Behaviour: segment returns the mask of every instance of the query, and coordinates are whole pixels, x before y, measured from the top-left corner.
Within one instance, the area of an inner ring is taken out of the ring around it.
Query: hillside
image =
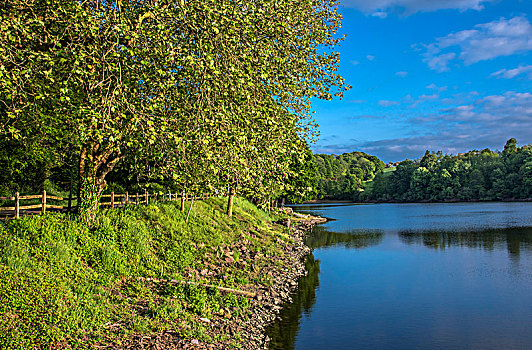
[[[275,218],[243,199],[236,198],[233,219],[224,214],[225,199],[212,198],[195,203],[188,222],[177,201],[102,210],[90,228],[73,215],[54,213],[0,222],[0,349],[72,348],[81,349],[98,346],[129,347],[138,348],[144,334],[164,342],[171,340],[175,344],[214,344],[219,348],[254,346],[250,336],[262,342],[261,333],[248,324],[256,310],[251,307],[280,303],[289,296],[280,280],[296,279],[303,270],[298,248],[286,228],[272,223]],[[233,289],[229,293],[217,287]],[[259,294],[260,304],[253,296]]]

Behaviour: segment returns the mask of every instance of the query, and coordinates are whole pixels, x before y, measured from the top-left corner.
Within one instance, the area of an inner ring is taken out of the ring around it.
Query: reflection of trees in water
[[[266,334],[271,338],[270,349],[285,350],[294,349],[296,336],[300,326],[301,319],[303,314],[309,314],[316,301],[316,290],[319,285],[319,260],[315,260],[313,254],[307,257],[305,264],[309,275],[303,277],[299,280],[297,292],[293,296],[293,303],[285,305],[280,314],[280,319],[267,329]],[[332,246],[340,244],[349,248],[363,248],[379,244],[383,238],[383,232],[375,230],[355,231],[347,233],[342,233],[330,232],[320,226],[315,226],[307,239],[306,244],[313,248]]]
[[[532,251],[532,228],[508,228],[506,229],[493,229],[489,230],[465,232],[459,231],[429,231],[425,232],[407,231],[399,232],[399,236],[402,242],[409,244],[421,244],[429,248],[445,250],[450,247],[457,247],[480,248],[489,251],[496,249],[500,249],[505,246],[511,258],[519,258],[521,250]]]
[[[340,244],[348,248],[365,248],[371,246],[377,245],[382,241],[384,234],[382,230],[358,230],[341,233],[327,231],[323,226],[315,226],[306,240],[307,245],[313,248],[318,248],[338,245]]]
[[[316,301],[316,290],[319,285],[319,275],[320,269],[319,264],[319,260],[315,260],[313,255],[309,255],[304,263],[309,274],[299,279],[297,292],[292,296],[293,303],[285,305],[280,314],[280,318],[271,326],[266,330],[266,334],[271,338],[270,349],[287,350],[295,348],[295,339],[300,326],[300,321],[303,313],[309,314]]]

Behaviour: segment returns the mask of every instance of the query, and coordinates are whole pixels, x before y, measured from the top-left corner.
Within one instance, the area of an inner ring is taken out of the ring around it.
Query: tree
[[[168,1],[80,1],[66,0],[59,2],[8,0],[1,11],[0,57],[1,135],[30,142],[34,139],[45,140],[46,145],[76,153],[79,160],[80,197],[89,219],[94,217],[98,197],[106,186],[106,176],[126,157],[135,157],[135,163],[158,170],[192,191],[230,188],[230,193],[254,191],[265,196],[286,179],[291,160],[295,153],[304,153],[300,139],[313,139],[314,127],[310,116],[310,102],[313,97],[329,99],[349,88],[338,74],[339,54],[333,49],[343,39],[336,37],[341,18],[334,0],[280,2],[212,0]]]
[[[411,179],[413,174],[417,167],[416,163],[411,160],[407,159],[407,160],[400,162],[395,171],[391,176],[390,182],[392,187],[390,192],[392,193],[399,199],[400,197],[407,196],[410,189]]]
[[[437,164],[439,155],[432,153],[427,150],[424,155],[421,159],[420,162],[420,166],[429,169],[429,170],[433,168]]]
[[[58,4],[39,0],[29,3],[17,0],[6,1],[2,12],[0,56],[2,60],[0,93],[6,112],[1,117],[7,126],[2,133],[31,142],[33,138],[23,137],[27,135],[47,141],[44,150],[48,150],[57,142],[56,148],[77,153],[79,159],[80,197],[89,219],[93,217],[98,197],[105,186],[105,177],[127,153],[140,153],[158,140],[171,123],[167,117],[169,109],[166,103],[167,91],[175,88],[176,82],[171,71],[162,69],[162,62],[171,61],[175,56],[168,48],[165,33],[157,30],[161,22],[153,18],[166,18],[164,8],[152,8],[148,2],[138,3],[116,1],[94,2],[63,1]]]
[[[288,201],[294,203],[299,203],[303,201],[316,198],[318,187],[317,169],[316,165],[313,161],[313,155],[311,150],[308,147],[303,157],[301,157],[294,155],[290,168],[291,172],[286,183],[286,191],[285,195]]]
[[[517,141],[515,138],[511,138],[509,139],[508,139],[504,147],[503,154],[507,154],[512,153],[517,151]]]

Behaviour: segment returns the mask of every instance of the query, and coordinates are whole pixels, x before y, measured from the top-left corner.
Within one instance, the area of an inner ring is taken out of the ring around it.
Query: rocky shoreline
[[[214,317],[210,319],[199,319],[208,325],[208,335],[214,339],[221,339],[223,335],[230,336],[231,340],[221,340],[210,343],[203,343],[195,339],[181,339],[176,332],[170,331],[149,335],[134,335],[116,348],[123,349],[209,349],[213,350],[238,349],[249,350],[268,349],[270,340],[265,333],[266,328],[274,322],[285,303],[292,302],[291,293],[297,288],[299,278],[307,274],[304,262],[306,258],[313,250],[304,244],[305,237],[315,224],[325,223],[327,219],[319,217],[307,216],[301,221],[302,214],[294,215],[289,211],[297,221],[290,230],[290,237],[294,242],[283,244],[284,255],[277,258],[276,263],[262,268],[260,273],[271,276],[272,282],[270,286],[255,286],[249,289],[255,293],[255,298],[249,298],[249,306],[243,313],[236,317],[227,317],[231,310],[227,310],[226,317]],[[285,219],[277,224],[290,227],[290,219]],[[235,339],[241,346],[235,347]]]
[[[257,291],[257,297],[252,301],[250,310],[252,317],[246,324],[244,339],[246,339],[246,346],[242,349],[268,349],[270,339],[265,334],[266,328],[275,321],[283,305],[288,302],[292,302],[291,293],[297,288],[299,278],[308,274],[304,263],[306,256],[312,253],[312,249],[304,244],[304,239],[308,232],[317,224],[326,222],[326,219],[319,217],[309,217],[309,218],[294,228],[291,237],[294,241],[293,245],[285,247],[289,253],[286,258],[286,264],[287,268],[283,270],[272,270],[274,281],[272,285],[268,288],[264,288]]]

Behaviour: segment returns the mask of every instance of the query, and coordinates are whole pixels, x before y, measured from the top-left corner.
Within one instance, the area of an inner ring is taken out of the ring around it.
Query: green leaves
[[[100,191],[105,185],[105,176],[123,157],[128,157],[148,176],[173,178],[192,192],[225,188],[236,183],[243,192],[259,196],[268,196],[284,182],[293,161],[293,152],[301,153],[317,134],[310,112],[312,97],[329,99],[349,88],[337,73],[339,62],[334,48],[342,39],[336,36],[341,19],[334,1],[311,1],[290,0],[285,2],[216,0],[162,1],[155,3],[143,0],[135,2],[101,1],[82,2],[66,0],[53,4],[43,0],[34,0],[31,6],[21,0],[8,0],[0,13],[0,96],[6,108],[1,111],[0,135],[11,137],[30,135],[24,142],[36,142],[56,154],[75,153],[80,159],[80,174],[95,180]]]

